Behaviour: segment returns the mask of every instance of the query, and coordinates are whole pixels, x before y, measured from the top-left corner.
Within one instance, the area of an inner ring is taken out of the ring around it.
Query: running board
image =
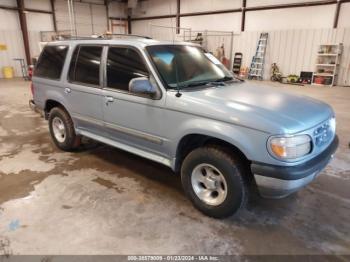
[[[152,153],[124,144],[108,138],[102,137],[87,131],[76,128],[76,132],[79,136],[80,135],[87,137],[105,144],[118,148],[131,153],[142,157],[162,164],[171,168],[172,168],[172,162],[168,159]]]

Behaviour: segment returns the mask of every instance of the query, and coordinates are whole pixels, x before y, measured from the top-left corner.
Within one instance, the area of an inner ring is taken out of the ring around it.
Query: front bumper
[[[327,165],[332,158],[338,146],[339,142],[337,135],[331,143],[322,153],[310,160],[302,164],[295,166],[278,166],[252,162],[251,166],[251,170],[253,174],[261,196],[269,198],[282,198],[296,191],[305,186],[315,179],[318,175]]]

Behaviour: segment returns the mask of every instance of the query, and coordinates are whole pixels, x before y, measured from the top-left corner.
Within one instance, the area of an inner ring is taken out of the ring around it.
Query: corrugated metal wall
[[[93,34],[101,34],[106,32],[107,28],[107,19],[106,8],[103,4],[103,1],[95,1],[90,3],[82,2],[74,2],[74,8],[76,24],[77,35],[82,36],[90,36]],[[55,8],[57,23],[58,30],[70,30],[70,23],[69,19],[67,1],[61,0],[55,2]]]
[[[2,66],[13,66],[15,70],[15,76],[21,76],[21,70],[18,62],[12,60],[15,58],[25,58],[23,40],[17,11],[7,10],[0,9],[0,44],[6,44],[8,50],[0,51],[0,79],[2,76]],[[77,26],[77,31],[78,35],[87,35],[104,33],[107,29],[107,23],[106,8],[103,4],[104,0],[89,0],[89,3],[75,2],[75,7]],[[32,57],[39,55],[40,31],[53,31],[52,15],[48,14],[34,13],[30,12],[26,14],[27,17],[30,51]],[[69,23],[67,0],[55,0],[57,22],[59,30],[70,30]],[[33,1],[29,0],[25,0],[26,8],[35,8],[45,10],[51,10],[51,6],[49,0],[39,0]],[[7,0],[8,5],[16,6],[15,0]]]
[[[13,60],[15,58],[25,58],[23,40],[21,31],[17,30],[0,30],[0,43],[4,44],[7,46],[7,50],[1,51],[0,52],[0,77],[2,77],[2,68],[5,66],[11,66],[14,68],[15,72],[15,76],[21,76],[21,70],[20,66],[18,62]]]
[[[2,77],[2,67],[6,66],[10,66],[14,67],[15,71],[15,75],[18,76],[21,74],[19,63],[13,60],[15,58],[25,58],[24,52],[24,48],[22,34],[20,30],[20,25],[18,17],[18,12],[9,10],[4,10],[0,9],[0,43],[6,45],[8,49],[1,51],[0,49],[0,77]],[[11,2],[15,5],[15,1]],[[8,5],[10,2],[8,0]]]
[[[270,31],[265,63],[264,79],[270,79],[270,64],[276,62],[284,75],[293,74],[299,75],[300,71],[314,71],[315,67],[318,48],[320,44],[333,43],[343,43],[344,49],[342,54],[338,79],[338,85],[350,85],[350,28],[341,28],[339,29],[310,29],[292,30]],[[249,67],[252,58],[255,53],[258,39],[261,32],[244,32],[234,36],[233,52],[243,52],[243,60],[242,65]]]

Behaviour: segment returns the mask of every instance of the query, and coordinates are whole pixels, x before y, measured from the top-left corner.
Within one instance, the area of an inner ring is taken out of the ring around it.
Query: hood
[[[293,134],[310,128],[329,118],[334,114],[332,108],[327,104],[309,97],[291,94],[281,90],[277,87],[262,86],[247,82],[233,83],[229,85],[215,87],[204,89],[183,91],[180,98],[171,99],[169,106],[176,110],[183,111],[247,127],[252,128],[273,134]]]

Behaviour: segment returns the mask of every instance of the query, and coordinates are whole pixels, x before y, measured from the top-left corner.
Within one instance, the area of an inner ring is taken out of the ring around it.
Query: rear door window
[[[43,50],[41,54],[38,62],[35,69],[34,75],[38,77],[41,77],[55,80],[59,80],[61,75],[68,49],[68,46],[60,45],[56,46],[46,46]]]
[[[68,77],[69,81],[81,83],[90,85],[99,86],[100,82],[100,68],[102,51],[103,47],[101,46],[78,46],[75,50],[72,57]]]

